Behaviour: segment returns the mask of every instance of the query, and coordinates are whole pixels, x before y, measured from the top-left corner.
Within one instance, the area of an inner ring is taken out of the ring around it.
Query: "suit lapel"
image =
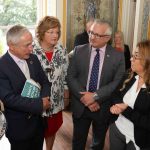
[[[33,65],[34,66],[33,64],[35,62],[30,58],[25,61],[27,62],[30,74],[30,78],[34,79],[35,78],[34,69]]]
[[[6,62],[8,66],[11,73],[15,73],[15,74],[17,78],[21,78],[22,80],[26,80],[26,79],[24,75],[19,67],[11,57],[8,53],[8,51],[5,56],[6,56],[6,60],[8,60]]]
[[[15,73],[15,75],[19,78],[21,78],[24,82],[26,79],[26,78],[18,66],[8,53],[7,51],[6,55],[6,59],[9,61],[6,62],[8,65],[11,72],[11,73]],[[34,62],[33,61],[31,58],[27,59],[26,62],[27,62],[30,74],[30,77],[33,78],[35,77],[33,65]]]
[[[90,61],[91,51],[91,47],[89,43],[86,51],[85,49],[86,52],[84,56],[85,59],[84,60],[86,67],[85,67],[86,69],[85,76],[86,74],[85,79],[89,78],[88,77],[89,67]]]
[[[104,75],[107,71],[105,70],[111,66],[110,61],[112,55],[112,51],[111,50],[108,46],[109,45],[107,45],[104,58],[102,70],[101,72],[100,83],[102,83],[102,80],[104,79]]]

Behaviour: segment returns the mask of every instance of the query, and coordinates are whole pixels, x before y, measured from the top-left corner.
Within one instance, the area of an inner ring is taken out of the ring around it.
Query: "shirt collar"
[[[108,45],[106,45],[98,49],[102,52],[105,52],[106,50],[106,46]],[[92,51],[94,51],[99,48],[96,48],[92,47]]]
[[[26,61],[22,59],[21,59],[14,55],[8,50],[9,55],[11,56],[14,61],[18,64],[18,62],[20,62],[24,63]]]
[[[137,81],[139,79],[139,75],[136,75],[135,78]],[[145,83],[144,83],[141,88],[146,88],[146,87]]]

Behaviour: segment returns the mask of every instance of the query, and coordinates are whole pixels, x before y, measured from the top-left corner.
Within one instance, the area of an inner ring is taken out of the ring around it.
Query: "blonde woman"
[[[130,53],[129,46],[125,44],[124,43],[124,39],[123,32],[119,31],[118,31],[116,32],[115,32],[114,36],[113,47],[114,47],[119,51],[120,51],[124,52],[125,60],[125,66],[126,70],[130,68],[131,67],[130,58]]]
[[[110,109],[111,114],[119,115],[116,121],[110,127],[110,150],[150,150],[150,41],[144,41],[139,43],[138,44],[136,49],[135,49],[131,58],[131,69],[132,71],[127,73],[121,84],[112,97],[112,100],[114,104]]]

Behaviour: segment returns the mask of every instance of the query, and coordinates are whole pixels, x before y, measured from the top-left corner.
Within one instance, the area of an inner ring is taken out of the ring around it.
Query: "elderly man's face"
[[[31,53],[33,49],[32,45],[32,41],[33,41],[31,33],[24,33],[21,37],[18,43],[16,44],[11,43],[9,46],[11,48],[9,49],[12,54],[21,59],[28,59],[30,55],[30,53]]]
[[[94,23],[91,27],[90,29],[89,36],[89,42],[92,46],[96,48],[100,48],[107,44],[108,40],[109,41],[111,37],[112,36],[108,35],[105,34],[107,29],[108,29],[108,25],[106,24],[98,24]]]

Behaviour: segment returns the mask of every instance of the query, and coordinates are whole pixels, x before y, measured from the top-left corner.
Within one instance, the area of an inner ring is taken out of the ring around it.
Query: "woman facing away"
[[[120,51],[124,52],[125,60],[125,66],[126,70],[131,68],[130,56],[130,52],[129,47],[128,45],[124,44],[124,39],[123,32],[119,31],[117,31],[116,33],[115,31],[113,43],[113,47],[114,47],[119,51]]]
[[[36,54],[41,63],[42,67],[46,74],[49,80],[52,84],[51,91],[51,98],[50,96],[51,104],[51,109],[45,113],[45,116],[47,116],[47,127],[45,131],[45,136],[46,146],[47,150],[51,150],[55,139],[56,133],[62,124],[63,122],[62,115],[62,111],[64,108],[64,99],[68,99],[69,97],[68,87],[67,87],[65,79],[66,77],[68,65],[68,57],[66,49],[61,45],[58,42],[59,39],[61,34],[61,30],[60,32],[61,26],[59,21],[57,18],[50,16],[45,16],[44,18],[40,20],[36,29],[36,39],[33,44],[33,53]]]
[[[133,54],[131,58],[131,71],[127,73],[126,74],[123,79],[120,85],[112,97],[113,104],[111,108],[110,107],[110,112],[113,114],[119,115],[116,121],[110,127],[110,150],[150,150],[150,41],[146,40],[148,41],[143,41],[138,43],[136,48],[133,52]]]

